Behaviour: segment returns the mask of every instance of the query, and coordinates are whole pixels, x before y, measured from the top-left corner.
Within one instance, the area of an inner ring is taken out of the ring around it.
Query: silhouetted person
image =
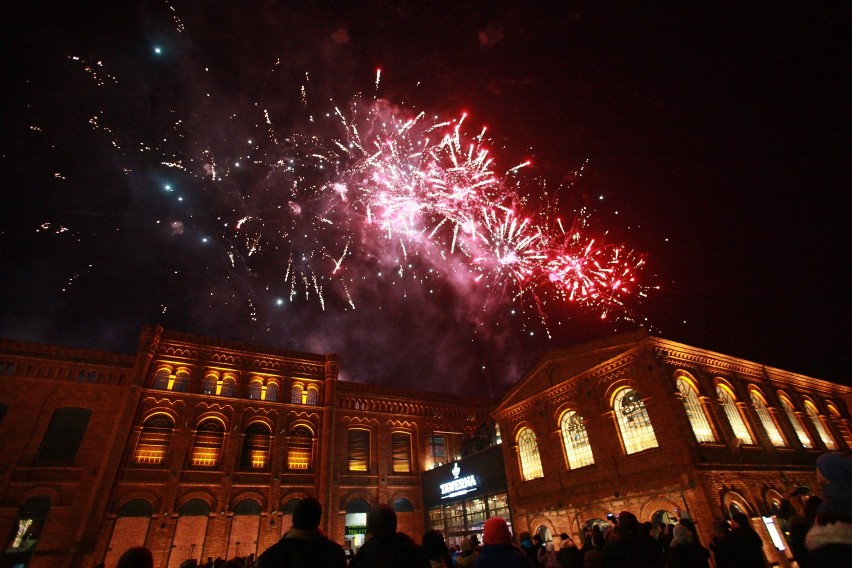
[[[641,534],[638,519],[631,513],[623,510],[618,516],[618,531],[617,536],[608,541],[604,547],[603,556],[603,566],[617,568],[657,568],[663,565],[663,556],[658,543],[650,534]]]
[[[350,567],[359,568],[431,568],[430,562],[425,552],[409,536],[402,532],[397,532],[397,516],[392,507],[386,504],[382,504],[370,511],[367,516],[367,530],[370,537],[358,551],[350,563]]]
[[[666,568],[708,568],[709,552],[702,546],[696,542],[693,532],[684,524],[677,524],[673,530],[673,538],[667,553]]]
[[[254,568],[346,568],[346,559],[342,546],[329,540],[319,528],[322,511],[321,505],[317,499],[309,497],[299,502],[293,513],[292,528],[275,544],[262,553],[254,564]]]
[[[726,538],[730,539],[731,543],[730,549],[734,554],[734,559],[735,565],[741,568],[766,568],[766,561],[763,552],[763,546],[762,541],[757,533],[752,527],[749,519],[744,513],[734,513],[732,516],[731,525],[732,529],[730,535]]]
[[[816,518],[814,524],[806,536],[806,543],[810,566],[822,568],[847,568],[852,565],[852,520],[837,513],[819,513]]]
[[[560,533],[560,548],[557,554],[557,560],[560,564],[562,568],[582,568],[582,558],[579,550],[574,542],[567,533]]]
[[[534,564],[529,558],[527,554],[514,544],[506,521],[501,517],[491,517],[484,523],[483,546],[478,557],[473,564],[473,568],[533,568]]]
[[[132,547],[125,551],[120,557],[117,564],[117,568],[153,568],[153,556],[150,550],[145,547]]]
[[[842,453],[828,453],[818,456],[816,463],[817,480],[822,487],[822,501],[817,508],[817,514],[828,513],[835,513],[852,520],[852,458]]]
[[[449,550],[445,542],[443,534],[439,531],[434,529],[426,532],[422,539],[422,547],[428,558],[432,568],[451,568]]]

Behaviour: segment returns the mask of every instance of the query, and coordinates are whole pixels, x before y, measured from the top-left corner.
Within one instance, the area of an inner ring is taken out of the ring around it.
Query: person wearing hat
[[[522,550],[512,543],[512,538],[506,520],[501,517],[491,517],[484,523],[483,546],[478,557],[473,564],[474,568],[532,568],[533,564]]]
[[[275,544],[262,553],[254,564],[252,568],[346,568],[346,559],[342,546],[332,541],[318,528],[322,513],[322,506],[316,498],[308,497],[299,502],[294,511],[292,519],[292,528]]]
[[[836,513],[852,520],[852,458],[842,453],[827,453],[819,456],[816,462],[816,469],[817,479],[823,489],[823,498],[816,510],[817,514],[824,513]]]

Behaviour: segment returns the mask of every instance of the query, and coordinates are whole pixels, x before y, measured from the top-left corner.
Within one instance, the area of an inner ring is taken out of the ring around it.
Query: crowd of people
[[[380,505],[369,512],[367,518],[368,540],[353,554],[329,539],[319,528],[322,512],[321,503],[312,497],[301,501],[294,511],[292,529],[257,558],[211,559],[201,566],[194,560],[185,561],[180,568],[496,568],[710,568],[711,558],[717,568],[768,568],[761,539],[745,513],[734,512],[729,520],[717,521],[710,541],[704,546],[691,519],[682,517],[676,524],[641,522],[628,510],[611,517],[608,525],[595,524],[584,530],[580,546],[566,533],[560,534],[558,542],[544,542],[542,535],[522,531],[515,542],[506,519],[493,516],[484,522],[482,543],[474,535],[451,548],[440,531],[428,530],[418,543],[408,535],[397,530],[397,515],[389,504]],[[783,501],[777,517],[792,554],[800,568],[835,568],[852,566],[852,458],[842,453],[823,454],[817,461],[817,477],[823,488],[823,498],[811,495],[800,514],[788,498]],[[123,553],[117,568],[153,568],[153,556],[146,547],[134,547]]]

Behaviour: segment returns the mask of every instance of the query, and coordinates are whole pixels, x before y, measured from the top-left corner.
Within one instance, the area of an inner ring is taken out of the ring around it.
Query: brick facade
[[[549,354],[498,402],[494,414],[501,428],[509,494],[515,523],[534,532],[546,527],[553,536],[565,531],[579,539],[584,524],[625,510],[648,522],[663,510],[674,517],[689,516],[695,521],[701,541],[709,544],[714,520],[729,517],[731,503],[746,508],[757,531],[763,533],[766,557],[783,564],[788,560],[773,547],[759,516],[772,514],[773,503],[800,485],[817,490],[814,465],[817,455],[830,450],[806,415],[799,413],[812,447],[808,448],[799,440],[788,417],[781,410],[780,396],[789,397],[797,410],[813,403],[837,450],[849,452],[849,414],[844,402],[850,388],[640,334],[627,334],[605,341]],[[619,414],[628,412],[614,403],[623,388],[639,392],[656,440],[656,446],[628,454],[618,423]],[[581,416],[595,463],[575,468],[569,468],[560,420],[564,413],[573,411]],[[736,439],[715,390],[720,383],[734,392],[753,437],[751,445]],[[698,441],[676,382],[680,376],[692,384],[712,440]],[[525,427],[533,430],[540,455],[542,476],[525,479],[521,471],[518,435]],[[781,448],[771,443],[751,402],[746,404],[755,388],[764,396],[786,442]],[[828,403],[842,413],[840,420],[832,419]]]
[[[145,545],[153,551],[156,567],[176,566],[189,555],[201,559],[258,553],[277,541],[291,525],[291,504],[311,494],[324,504],[322,527],[336,542],[344,543],[347,511],[351,504],[407,503],[413,511],[399,513],[399,529],[419,538],[426,526],[421,473],[465,454],[480,425],[495,417],[500,428],[512,518],[517,531],[545,528],[578,536],[584,523],[626,509],[645,521],[659,511],[693,517],[706,543],[712,520],[725,514],[733,502],[755,516],[768,513],[773,498],[801,485],[814,486],[813,462],[826,445],[802,413],[813,448],[804,448],[781,406],[779,396],[786,396],[801,414],[806,400],[815,407],[840,451],[849,451],[849,388],[644,335],[630,335],[549,354],[498,401],[339,381],[337,357],[246,345],[145,327],[135,355],[126,355],[0,339],[0,536],[12,535],[21,512],[37,503],[50,503],[44,520],[35,522],[37,542],[29,567],[111,566],[128,546]],[[624,386],[639,392],[656,438],[657,446],[627,455],[612,402]],[[41,448],[57,408],[87,413],[89,421],[74,457],[66,463],[46,463]],[[581,414],[595,463],[568,469],[559,419],[567,409]],[[675,382],[678,376],[688,376],[706,412],[714,442],[697,443]],[[736,440],[713,390],[721,382],[736,395],[754,438],[752,445]],[[519,468],[518,432],[525,427],[535,433],[543,476],[524,481]],[[776,448],[763,430],[748,396],[750,388],[760,389],[788,444]],[[350,447],[349,429],[370,433],[362,453]],[[444,456],[433,456],[433,437],[441,437]]]

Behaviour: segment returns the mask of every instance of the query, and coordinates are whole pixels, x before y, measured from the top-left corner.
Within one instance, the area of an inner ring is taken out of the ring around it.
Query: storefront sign
[[[451,472],[455,478],[448,482],[440,484],[441,495],[441,499],[454,497],[468,493],[477,489],[477,483],[475,475],[471,474],[460,478],[461,470],[456,462]]]

